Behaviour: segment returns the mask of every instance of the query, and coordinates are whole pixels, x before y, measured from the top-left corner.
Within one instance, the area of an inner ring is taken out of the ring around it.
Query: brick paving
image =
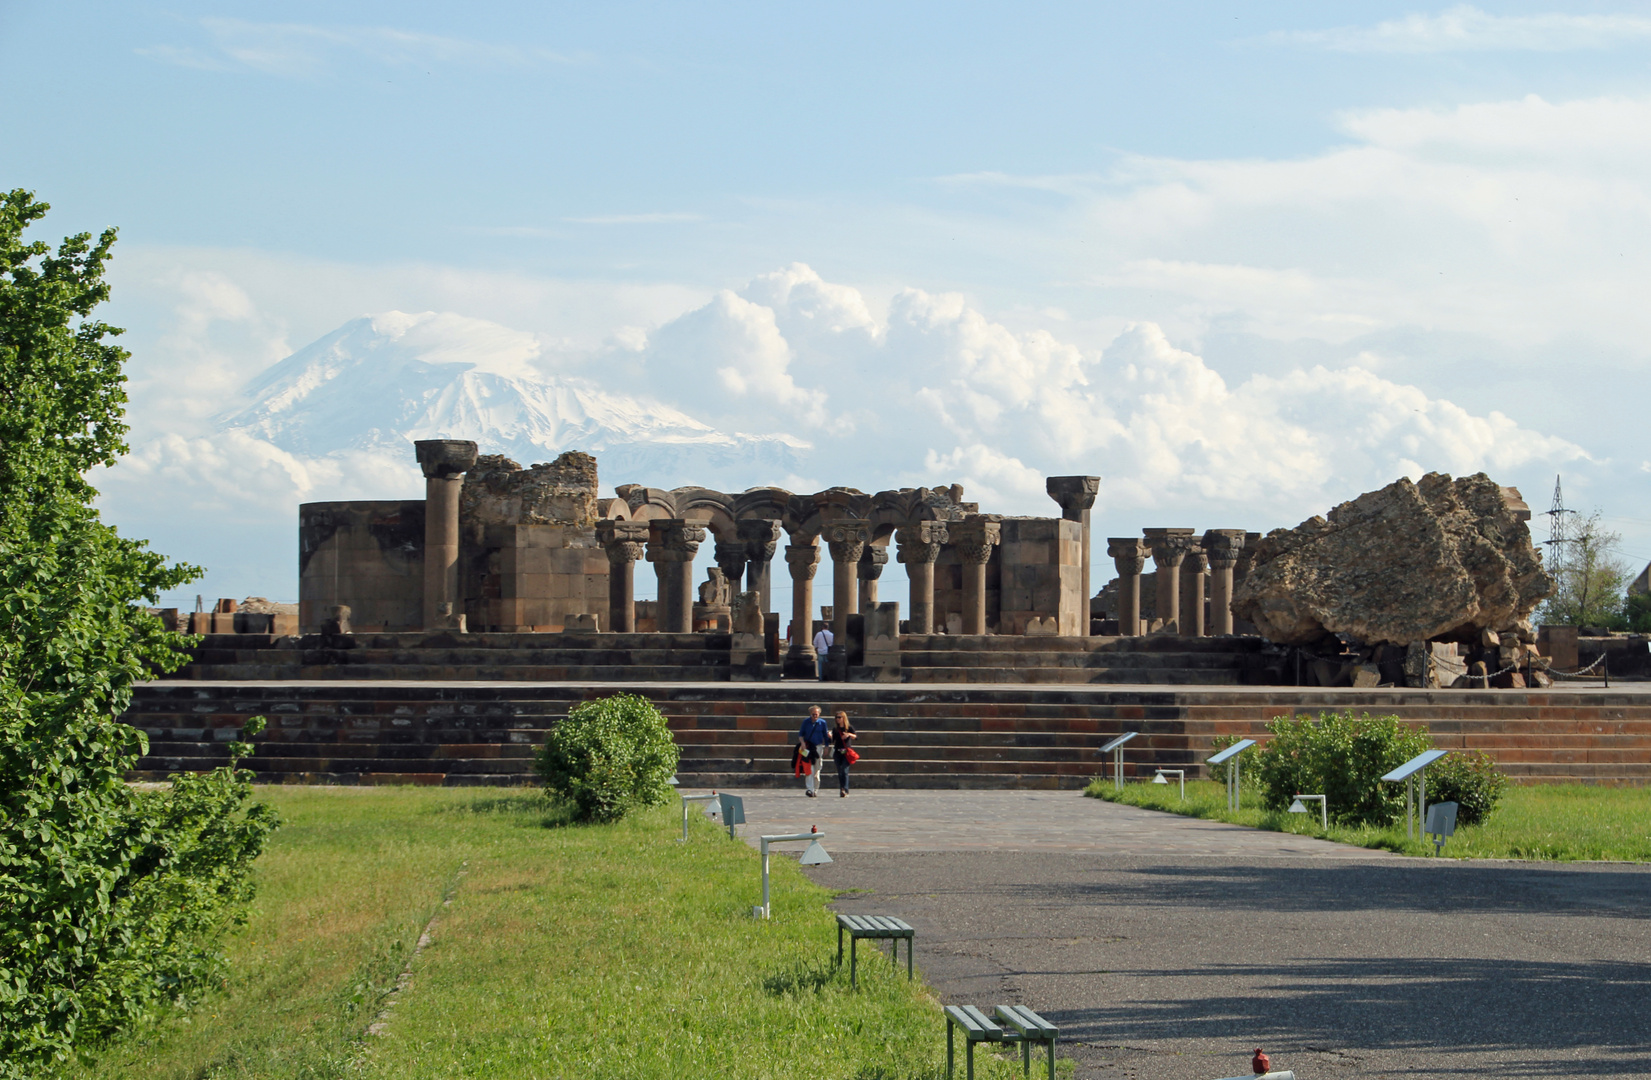
[[[809,870],[813,879],[844,892],[835,906],[843,912],[893,914],[917,926],[917,965],[944,1002],[1025,1003],[1063,1027],[1063,1050],[1077,1061],[1075,1080],[1198,1080],[1247,1074],[1249,1054],[1258,1044],[1300,1077],[1643,1077],[1651,1071],[1651,866],[1624,864],[1550,864],[1410,858],[1164,815],[1056,792],[872,792],[811,800],[791,792],[757,791],[746,802],[749,836],[819,825],[836,862]]]

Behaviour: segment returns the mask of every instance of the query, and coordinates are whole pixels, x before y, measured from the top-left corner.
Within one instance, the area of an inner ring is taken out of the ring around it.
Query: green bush
[[[1637,633],[1651,632],[1651,593],[1640,593],[1627,596],[1624,608],[1625,619],[1627,624],[1625,628]]]
[[[1404,726],[1397,717],[1356,717],[1349,713],[1325,713],[1315,719],[1278,717],[1268,726],[1273,735],[1257,757],[1254,771],[1260,779],[1265,809],[1284,811],[1297,793],[1326,795],[1329,815],[1340,823],[1364,825],[1389,825],[1404,814],[1404,785],[1380,781],[1379,777],[1432,746],[1427,731]]]
[[[575,706],[549,733],[536,758],[536,768],[550,792],[573,803],[579,820],[599,822],[619,821],[633,807],[664,804],[672,797],[670,781],[680,756],[663,714],[647,699],[639,695],[621,694]]]
[[[1426,774],[1428,803],[1455,801],[1458,805],[1458,824],[1480,824],[1490,815],[1506,791],[1507,780],[1489,756],[1479,752],[1454,752],[1430,765]]]

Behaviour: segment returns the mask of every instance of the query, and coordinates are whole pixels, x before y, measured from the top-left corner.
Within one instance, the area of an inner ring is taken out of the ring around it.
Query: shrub
[[[664,804],[672,795],[670,781],[680,757],[663,714],[647,699],[639,695],[621,694],[577,705],[549,733],[536,758],[536,768],[551,793],[572,802],[579,820],[602,822],[618,821],[633,807]]]
[[[1404,785],[1382,782],[1380,776],[1432,746],[1427,731],[1403,726],[1396,717],[1356,717],[1349,713],[1325,713],[1317,718],[1278,718],[1268,726],[1273,735],[1258,755],[1254,771],[1260,779],[1265,809],[1283,811],[1297,793],[1325,794],[1331,818],[1347,824],[1389,825],[1404,813]]]
[[[1455,801],[1458,805],[1458,823],[1463,824],[1480,824],[1489,816],[1505,792],[1507,780],[1488,755],[1478,752],[1454,752],[1430,765],[1426,774],[1428,803]]]

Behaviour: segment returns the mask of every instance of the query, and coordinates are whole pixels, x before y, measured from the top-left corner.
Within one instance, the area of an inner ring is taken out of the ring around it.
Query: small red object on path
[[[1271,1068],[1270,1058],[1258,1047],[1255,1052],[1252,1062],[1252,1068],[1255,1074],[1260,1075],[1268,1073]]]

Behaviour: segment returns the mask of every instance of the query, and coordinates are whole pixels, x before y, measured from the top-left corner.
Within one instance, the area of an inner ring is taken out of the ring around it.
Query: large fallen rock
[[[1341,505],[1290,530],[1275,530],[1258,542],[1253,569],[1234,593],[1233,614],[1254,624],[1266,639],[1285,644],[1307,644],[1339,632],[1367,645],[1476,639],[1482,630],[1514,630],[1555,587],[1531,541],[1527,522],[1531,514],[1515,488],[1502,488],[1482,473],[1456,480],[1434,472],[1415,484],[1405,479]]]

